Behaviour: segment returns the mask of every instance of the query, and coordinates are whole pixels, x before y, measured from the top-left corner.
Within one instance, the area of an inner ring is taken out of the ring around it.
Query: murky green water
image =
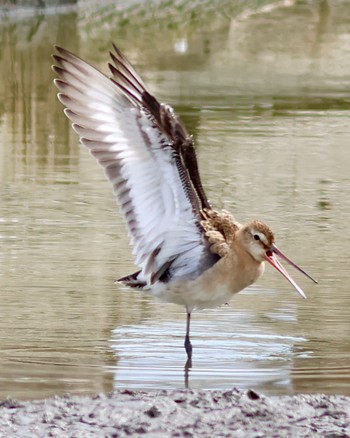
[[[183,386],[185,312],[180,307],[159,303],[154,298],[114,285],[113,280],[134,270],[125,229],[109,186],[97,164],[79,144],[56,99],[50,57],[54,42],[65,46],[106,71],[110,41],[116,42],[130,57],[159,98],[174,105],[196,138],[201,171],[209,197],[216,207],[230,209],[241,222],[257,217],[267,222],[276,232],[278,246],[320,280],[318,287],[292,272],[309,296],[308,301],[301,300],[285,280],[269,267],[263,279],[222,308],[194,313],[192,328],[194,359],[188,382],[192,388],[253,388],[272,394],[305,392],[350,393],[350,274],[348,263],[350,252],[350,90],[350,3],[344,2],[311,1],[288,7],[261,10],[256,15],[242,8],[237,19],[219,10],[202,15],[196,10],[182,20],[162,9],[159,20],[149,18],[140,11],[112,15],[111,4],[103,10],[81,5],[71,11],[49,9],[45,14],[22,9],[20,18],[14,13],[0,20],[0,286],[1,290],[0,331],[0,397],[34,398],[69,392],[90,393],[125,387],[158,389]]]

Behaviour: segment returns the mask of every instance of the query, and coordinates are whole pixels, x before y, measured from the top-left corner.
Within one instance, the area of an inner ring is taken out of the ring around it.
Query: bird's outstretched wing
[[[54,57],[56,64],[53,69],[59,76],[55,83],[60,92],[58,98],[66,108],[65,113],[72,122],[74,130],[79,134],[81,142],[86,146],[104,169],[118,199],[126,220],[137,265],[142,269],[139,278],[149,286],[162,277],[194,278],[216,261],[208,247],[208,242],[200,223],[202,206],[210,208],[200,182],[191,138],[170,107],[159,103],[147,90],[141,79],[117,48],[110,65],[113,77],[109,78],[67,50],[57,47]]]
[[[169,142],[181,157],[182,163],[187,171],[188,175],[202,208],[210,209],[211,207],[202,186],[192,136],[189,135],[186,128],[176,115],[172,107],[166,104],[159,102],[148,90],[143,82],[129,62],[119,49],[114,44],[113,46],[116,53],[110,52],[112,62],[109,66],[115,82],[129,97],[133,102],[143,108],[147,109],[153,117],[160,131],[165,134]]]

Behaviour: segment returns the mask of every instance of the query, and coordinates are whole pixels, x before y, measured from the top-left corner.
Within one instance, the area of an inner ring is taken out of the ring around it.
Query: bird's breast
[[[189,312],[195,309],[214,308],[226,303],[232,298],[232,296],[255,282],[264,273],[264,263],[237,263],[233,266],[227,260],[221,259],[214,265],[197,278],[193,280],[179,280],[168,283],[162,283],[158,282],[152,286],[151,292],[163,301],[169,302],[185,306]]]

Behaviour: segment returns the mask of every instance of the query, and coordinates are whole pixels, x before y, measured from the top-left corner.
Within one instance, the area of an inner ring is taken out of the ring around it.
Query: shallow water
[[[134,270],[125,228],[109,186],[96,162],[79,145],[56,99],[50,70],[52,46],[56,42],[74,51],[104,70],[111,41],[115,41],[131,58],[154,92],[163,100],[174,105],[196,140],[199,161],[207,193],[216,207],[230,209],[241,222],[258,217],[275,229],[278,244],[285,252],[320,281],[316,286],[297,273],[292,273],[309,297],[303,301],[280,275],[268,267],[263,279],[221,308],[195,313],[192,320],[193,366],[189,374],[190,388],[254,388],[270,394],[309,392],[350,394],[350,297],[349,290],[350,148],[350,33],[348,21],[350,6],[347,2],[313,2],[287,7],[237,11],[238,16],[217,13],[200,20],[178,20],[178,12],[153,22],[138,11],[127,11],[134,19],[127,23],[117,14],[91,7],[28,14],[1,16],[0,33],[2,51],[0,57],[0,257],[1,316],[0,323],[0,397],[33,398],[65,393],[89,393],[124,388],[183,388],[185,353],[183,347],[185,316],[183,309],[113,284],[115,279]]]

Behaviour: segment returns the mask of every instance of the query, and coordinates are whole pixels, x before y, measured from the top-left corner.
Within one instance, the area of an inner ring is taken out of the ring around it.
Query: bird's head
[[[306,298],[305,294],[292,278],[277,258],[277,255],[316,283],[318,282],[291,260],[279,249],[277,247],[274,242],[274,235],[271,229],[267,225],[259,221],[255,220],[242,227],[240,234],[242,241],[242,245],[247,252],[258,262],[262,262],[267,261],[289,281],[300,294],[302,297]]]

